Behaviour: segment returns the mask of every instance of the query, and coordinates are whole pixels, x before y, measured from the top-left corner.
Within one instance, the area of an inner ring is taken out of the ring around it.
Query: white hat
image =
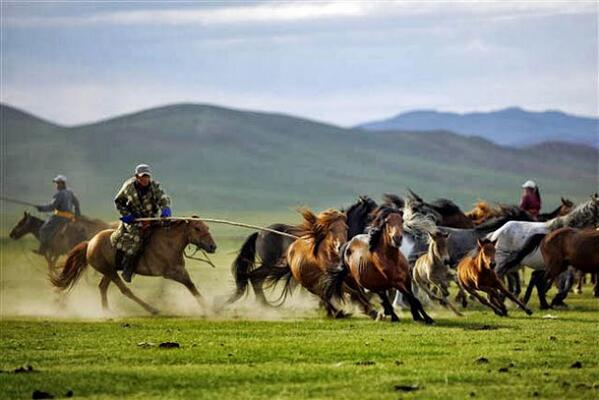
[[[146,164],[140,164],[136,166],[135,171],[135,175],[141,176],[146,175],[151,176],[152,173],[151,170],[150,166]]]
[[[536,188],[537,186],[535,182],[531,180],[527,180],[522,186],[522,188]]]
[[[66,176],[59,174],[53,180],[53,182],[62,182],[66,183],[67,181],[67,180]]]

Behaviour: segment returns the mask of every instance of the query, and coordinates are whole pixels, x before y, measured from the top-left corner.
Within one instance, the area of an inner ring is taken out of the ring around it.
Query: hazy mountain
[[[360,130],[346,129],[285,115],[243,111],[198,104],[178,104],[144,111],[77,127],[63,127],[46,122],[8,106],[0,107],[5,160],[4,194],[38,203],[47,200],[53,192],[52,177],[58,173],[66,174],[81,198],[84,208],[103,215],[114,214],[112,199],[124,179],[131,175],[135,165],[142,162],[151,164],[158,179],[172,196],[175,210],[184,211],[246,210],[285,211],[302,204],[318,208],[347,205],[359,194],[369,194],[378,198],[382,192],[404,192],[409,186],[428,198],[451,197],[467,208],[479,198],[517,202],[523,180],[534,179],[542,186],[546,206],[554,204],[562,194],[579,201],[597,189],[599,157],[597,150],[589,147],[554,143],[523,149],[502,147],[482,138],[461,136],[447,131],[413,132],[386,131],[375,134]]]
[[[492,112],[478,112],[462,114],[432,111],[415,111],[403,113],[389,119],[361,124],[359,128],[370,130],[427,130],[441,129],[448,130],[462,134],[480,136],[498,144],[520,146],[536,144],[548,141],[555,141],[584,144],[599,147],[599,118],[573,116],[558,111],[532,112],[514,107]]]

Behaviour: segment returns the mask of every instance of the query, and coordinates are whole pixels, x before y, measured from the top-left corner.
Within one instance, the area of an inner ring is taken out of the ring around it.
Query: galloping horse
[[[215,253],[216,245],[209,232],[207,225],[196,217],[192,219],[172,222],[165,226],[155,226],[150,239],[141,256],[135,270],[136,274],[148,276],[158,276],[178,282],[186,286],[202,307],[203,300],[185,268],[184,251],[187,245],[192,244],[209,253]],[[88,264],[103,275],[99,285],[103,309],[108,309],[107,292],[110,283],[114,283],[124,295],[133,300],[150,313],[157,314],[158,310],[137,297],[125,284],[118,275],[115,260],[116,249],[111,245],[110,236],[115,230],[109,229],[98,233],[88,242],[82,242],[72,249],[61,272],[56,275],[51,275],[50,279],[53,285],[63,291],[73,287]]]
[[[438,301],[443,306],[449,309],[459,316],[463,316],[448,299],[449,295],[448,287],[450,282],[457,282],[456,278],[450,270],[449,263],[450,265],[447,242],[449,234],[439,231],[437,231],[429,234],[429,247],[428,252],[417,259],[412,270],[413,280],[417,288],[422,290],[427,294],[430,299]],[[436,295],[431,291],[430,286],[432,286],[438,290],[441,295]],[[464,300],[466,296],[461,296]]]
[[[340,317],[344,314],[324,298],[321,283],[322,276],[326,270],[339,262],[339,250],[347,239],[347,227],[345,214],[336,210],[330,209],[317,215],[306,209],[301,211],[304,222],[299,226],[300,238],[291,244],[287,253],[287,262],[289,267],[284,274],[288,276],[284,292],[285,296],[289,291],[289,285],[291,281],[289,274],[306,289],[320,298],[329,317]],[[354,300],[361,304],[365,313],[375,318],[376,314],[362,291],[355,287],[351,287],[348,291]],[[275,281],[279,278],[275,277]]]
[[[259,302],[264,305],[273,305],[266,298],[263,285],[267,279],[271,282],[282,278],[281,273],[288,271],[287,259],[286,257],[289,246],[294,242],[293,238],[262,230],[247,237],[231,267],[236,285],[236,290],[222,306],[226,306],[236,301],[245,295],[251,285]],[[360,196],[357,201],[345,211],[348,228],[348,238],[363,232],[369,219],[369,215],[378,206],[373,200],[366,196]],[[268,228],[298,236],[300,235],[298,226],[283,224],[273,224]],[[291,288],[293,281],[285,286]],[[284,293],[280,299],[285,299]]]
[[[98,219],[91,219],[84,216],[80,216],[73,222],[67,224],[58,231],[49,247],[49,251],[44,256],[48,264],[48,269],[53,269],[57,261],[60,256],[69,252],[69,250],[79,243],[90,238],[100,231],[111,227],[112,226]],[[28,234],[33,234],[39,241],[39,230],[44,222],[43,220],[34,216],[25,211],[23,216],[19,221],[12,229],[9,234],[10,239],[17,240]]]
[[[565,227],[557,230],[547,235],[541,245],[541,250],[546,267],[546,278],[550,284],[559,274],[567,269],[569,265],[585,273],[595,273],[599,272],[599,230],[589,229],[583,230]],[[599,282],[596,282],[594,288],[594,296],[599,298]]]
[[[387,296],[387,290],[395,289],[404,295],[410,305],[412,315],[414,320],[429,324],[434,322],[430,316],[425,312],[419,300],[413,294],[411,288],[411,278],[408,261],[399,249],[402,241],[403,221],[401,211],[394,207],[381,206],[376,210],[374,221],[369,227],[369,233],[356,236],[342,248],[339,265],[328,269],[323,280],[325,298],[329,301],[334,297],[342,299],[343,295],[342,290],[349,276],[362,288],[367,289],[379,295],[386,315],[390,315],[393,322],[399,321]]]
[[[524,265],[534,270],[531,280],[532,284],[536,285],[540,303],[542,309],[551,308],[545,299],[546,291],[550,288],[543,285],[542,278],[545,265],[542,257],[539,245],[545,235],[562,227],[584,228],[599,224],[599,196],[594,194],[591,199],[579,205],[566,215],[555,218],[546,222],[530,222],[510,221],[494,232],[488,235],[489,239],[497,242],[496,272],[500,278],[512,270],[517,269]],[[554,298],[553,305],[559,304],[567,294],[569,288],[560,288],[560,294]],[[533,287],[529,286],[527,297]]]
[[[477,248],[472,251],[468,256],[464,257],[458,266],[458,281],[461,288],[477,299],[480,303],[489,307],[499,316],[507,316],[507,310],[503,302],[503,296],[507,297],[514,302],[530,316],[533,312],[523,304],[510,292],[506,289],[494,270],[495,264],[495,244],[487,239],[477,241]],[[478,290],[485,292],[489,296],[489,301],[476,292]]]

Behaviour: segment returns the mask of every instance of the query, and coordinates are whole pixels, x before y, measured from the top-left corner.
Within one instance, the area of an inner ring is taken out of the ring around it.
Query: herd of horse
[[[595,194],[587,201],[576,206],[563,198],[558,208],[535,219],[515,206],[499,205],[495,207],[480,201],[472,211],[465,213],[451,200],[443,199],[427,202],[410,190],[406,198],[385,194],[381,204],[363,195],[348,209],[329,209],[317,214],[307,209],[299,210],[303,221],[296,225],[279,223],[247,236],[231,266],[236,289],[225,301],[215,306],[218,311],[241,299],[252,288],[259,303],[270,306],[283,304],[296,287],[300,286],[317,297],[329,317],[336,318],[345,316],[344,303],[349,301],[374,320],[388,316],[393,321],[399,320],[394,308],[400,306],[409,309],[414,320],[433,324],[423,305],[433,300],[461,317],[462,313],[450,298],[449,287],[457,286],[456,300],[465,308],[468,299],[474,299],[501,316],[507,316],[506,297],[529,315],[533,312],[526,306],[534,286],[537,290],[541,309],[562,305],[576,277],[579,281],[589,272],[594,280],[594,295],[599,297],[599,195]],[[62,291],[72,288],[88,265],[103,274],[99,286],[103,308],[108,308],[107,289],[113,282],[122,293],[154,315],[159,311],[135,295],[119,276],[115,264],[115,251],[108,238],[116,226],[83,217],[60,234],[48,260],[51,284]],[[209,253],[216,252],[216,244],[205,222],[195,217],[185,220],[156,223],[135,271],[139,275],[163,277],[184,284],[202,307],[208,307],[185,269],[185,249],[189,244]],[[10,233],[10,238],[17,239],[28,233],[36,234],[42,221],[27,212]],[[525,266],[533,270],[524,298],[520,299],[519,270]],[[550,305],[546,299],[546,293],[555,281],[558,292]],[[58,270],[53,267],[57,257],[67,252],[67,259]],[[381,300],[382,314],[373,304],[374,295]],[[279,293],[275,299],[268,298],[272,292]]]

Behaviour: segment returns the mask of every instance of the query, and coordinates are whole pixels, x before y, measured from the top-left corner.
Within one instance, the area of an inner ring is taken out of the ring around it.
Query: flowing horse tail
[[[53,285],[60,290],[63,291],[71,289],[76,283],[87,266],[87,252],[88,242],[86,241],[75,246],[69,253],[66,261],[62,270],[58,275],[54,274],[50,274],[50,280]]]
[[[268,304],[273,307],[280,307],[285,301],[288,296],[292,293],[296,286],[296,282],[293,277],[290,267],[286,265],[272,268],[268,271],[267,270],[266,276],[260,278],[266,283],[266,288],[271,288],[277,285],[278,282],[282,280],[284,281],[282,293],[279,297],[272,302],[268,300]]]
[[[323,294],[325,299],[330,302],[333,297],[342,301],[344,292],[343,288],[344,282],[349,273],[349,267],[345,260],[345,254],[347,246],[347,243],[341,247],[339,254],[340,254],[340,260],[337,266],[328,269],[325,273],[321,281]]]
[[[256,245],[256,241],[258,236],[257,232],[250,235],[243,244],[238,254],[231,267],[231,271],[234,277],[236,286],[236,291],[226,303],[229,304],[234,302],[247,293],[250,276],[250,272],[255,268]]]

